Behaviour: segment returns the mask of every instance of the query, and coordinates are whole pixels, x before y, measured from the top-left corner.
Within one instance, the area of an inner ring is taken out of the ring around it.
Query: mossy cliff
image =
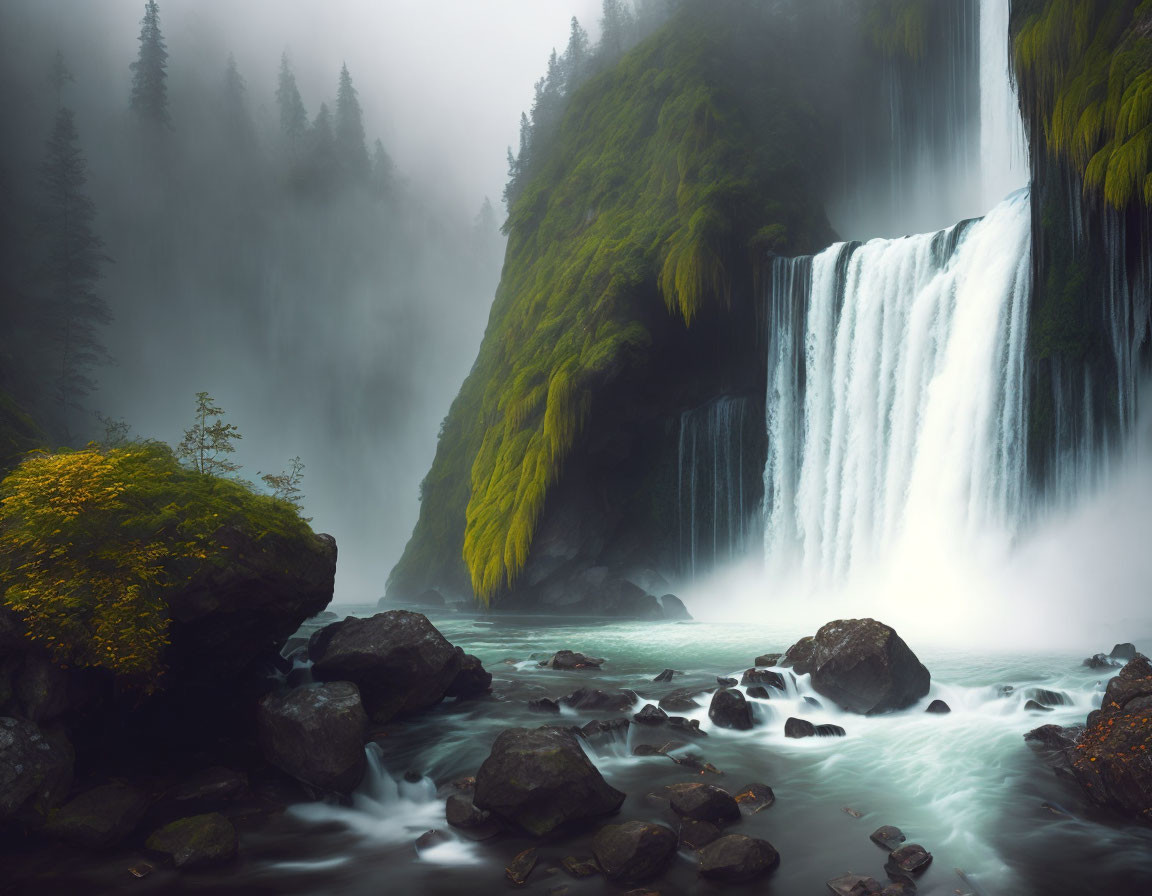
[[[511,603],[546,515],[561,517],[572,502],[553,500],[558,488],[602,508],[603,540],[626,518],[646,517],[654,525],[631,528],[655,539],[675,523],[673,425],[681,410],[724,391],[763,391],[755,347],[754,262],[768,250],[791,254],[814,251],[831,241],[821,204],[821,135],[786,41],[752,3],[685,3],[667,26],[574,94],[543,160],[510,210],[505,268],[479,355],[444,423],[434,463],[423,484],[421,516],[404,554],[389,580],[389,594],[404,599],[434,585],[490,603]]]
[[[1071,469],[1082,469],[1097,448],[1116,444],[1135,422],[1137,384],[1149,361],[1149,294],[1152,253],[1152,8],[1151,0],[1013,0],[1011,25],[1016,78],[1030,143],[1032,175],[1034,292],[1031,316],[1029,379],[1029,466],[1034,483],[1042,487],[1057,482]]]

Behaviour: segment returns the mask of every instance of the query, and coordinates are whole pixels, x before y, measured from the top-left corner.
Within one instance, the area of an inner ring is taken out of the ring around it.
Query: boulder
[[[529,848],[517,854],[505,869],[506,878],[515,886],[523,886],[527,881],[537,863],[538,858],[536,848]]]
[[[793,668],[797,674],[809,674],[812,669],[812,658],[815,647],[813,636],[806,636],[788,648],[778,666]]]
[[[735,686],[739,683],[738,679],[729,677],[717,676],[716,679],[716,683],[722,687],[726,688]]]
[[[880,882],[873,878],[852,873],[848,873],[827,882],[828,889],[837,896],[880,896],[884,891],[884,885]]]
[[[706,879],[722,883],[740,883],[752,880],[777,867],[781,858],[773,846],[766,841],[739,834],[730,834],[718,838],[701,849],[699,853],[699,874]]]
[[[1049,712],[1053,711],[1051,707],[1042,704],[1033,699],[1028,699],[1024,706],[1024,711]]]
[[[633,691],[623,690],[612,692],[588,688],[581,688],[560,699],[560,703],[572,708],[588,711],[603,712],[627,712],[639,700]]]
[[[757,667],[771,667],[779,665],[784,654],[778,653],[771,653],[759,656],[755,659],[754,664]]]
[[[577,879],[583,879],[603,872],[592,857],[567,856],[561,859],[561,866],[566,873]]]
[[[365,710],[373,722],[384,723],[397,716],[426,709],[442,701],[463,666],[464,652],[450,644],[423,614],[402,610],[391,610],[365,619],[349,618],[321,629],[312,636],[309,646],[313,676],[319,681],[350,681],[358,686]]]
[[[194,868],[224,863],[234,858],[237,850],[237,835],[234,827],[228,819],[217,813],[210,813],[177,820],[161,827],[149,836],[145,845],[148,850],[166,857],[178,868]]]
[[[306,784],[321,790],[348,794],[358,785],[366,769],[364,746],[367,722],[356,685],[349,682],[333,682],[267,695],[259,704],[257,719],[260,747],[269,762]]]
[[[894,870],[905,873],[921,873],[932,861],[932,855],[920,845],[915,843],[903,845],[891,852],[885,867],[890,872]]]
[[[13,691],[24,716],[31,721],[42,724],[60,716],[70,708],[69,693],[69,676],[67,672],[38,652],[33,651],[26,654],[20,669],[14,678]]]
[[[1137,655],[1137,651],[1134,644],[1130,643],[1120,643],[1115,645],[1108,655],[1112,659],[1120,660],[1125,662],[1133,660]]]
[[[891,627],[870,618],[831,621],[820,629],[809,645],[799,642],[790,649],[789,657],[797,651],[805,655],[803,664],[810,672],[813,689],[849,711],[865,714],[874,714],[909,706],[928,694],[931,676],[906,644]]]
[[[53,813],[43,832],[69,843],[86,848],[109,848],[119,843],[130,834],[140,821],[149,805],[149,797],[137,787],[124,783],[109,783],[88,790],[74,797]]]
[[[461,829],[466,836],[474,840],[482,840],[490,838],[500,832],[502,826],[493,818],[490,813],[475,806],[471,797],[465,794],[452,794],[446,801],[445,817],[449,825]]]
[[[897,850],[906,841],[906,837],[900,829],[894,826],[886,825],[880,827],[870,835],[870,839],[875,843],[890,852]]]
[[[598,864],[608,878],[619,883],[629,884],[646,882],[662,874],[671,862],[675,854],[678,840],[676,833],[666,826],[638,821],[631,821],[623,824],[605,826],[597,832],[592,842],[592,850]]]
[[[1110,658],[1101,653],[1097,653],[1083,661],[1082,665],[1086,667],[1094,669],[1118,667],[1123,664],[1120,661]]]
[[[1087,726],[1074,749],[1067,751],[1071,758],[1071,772],[1092,802],[1152,824],[1152,762],[1147,758],[1152,752],[1152,663],[1141,654],[1136,654],[1107,685],[1100,709],[1089,715]],[[1047,726],[1030,735],[1046,730]]]
[[[539,698],[528,701],[527,707],[529,711],[534,712],[558,714],[561,710],[558,701],[548,698]]]
[[[698,850],[722,836],[722,831],[714,824],[689,818],[684,818],[680,821],[678,837],[680,847],[694,851]]]
[[[561,650],[548,659],[539,663],[540,666],[560,670],[573,670],[598,669],[606,660],[592,657],[569,650]]]
[[[694,698],[704,692],[702,690],[689,688],[681,688],[661,698],[658,704],[660,708],[668,712],[684,712],[697,708],[701,704]]]
[[[745,670],[739,683],[744,686],[753,685],[763,685],[781,691],[785,691],[785,683],[783,677],[780,673],[766,669],[753,669]]]
[[[664,618],[673,621],[691,620],[693,618],[680,598],[673,594],[666,594],[659,598],[659,602]]]
[[[637,723],[650,726],[661,725],[666,723],[668,719],[668,714],[653,704],[647,704],[632,717]]]
[[[460,699],[468,699],[486,694],[491,691],[492,675],[485,670],[479,658],[473,655],[465,654],[462,660],[460,669],[445,693],[445,697],[452,697]]]
[[[748,698],[763,699],[771,699],[771,695],[765,686],[761,685],[752,685],[746,689],[746,695]]]
[[[798,739],[816,736],[816,729],[814,724],[806,720],[791,717],[786,720],[785,727],[785,737],[789,738]]]
[[[515,728],[506,730],[499,735],[476,776],[475,805],[537,836],[543,836],[570,824],[615,813],[624,801],[625,794],[609,786],[581,749],[574,736],[565,729],[544,727],[535,729]]]
[[[666,682],[671,681],[676,674],[683,674],[671,669],[665,669],[652,680],[655,682]]]
[[[186,778],[167,794],[167,799],[184,810],[181,815],[213,811],[233,801],[245,793],[248,787],[248,777],[242,772],[218,766],[214,766],[198,772]]]
[[[53,810],[62,804],[71,786],[75,755],[71,745],[62,735],[47,735],[33,722],[0,716],[0,828],[10,822],[37,824]]]
[[[934,699],[929,705],[925,711],[932,714],[947,714],[951,712],[949,705],[945,701],[938,699]]]
[[[665,787],[661,794],[669,800],[669,806],[675,814],[681,817],[710,823],[718,826],[740,819],[740,806],[729,793],[715,786],[699,782],[688,782],[669,785]]]
[[[846,732],[844,728],[840,726],[832,724],[815,725],[814,734],[818,737],[842,737],[846,736]]]
[[[812,706],[817,709],[822,709],[823,707],[822,703],[817,699],[807,695],[803,696],[803,702],[808,705]]]
[[[1072,701],[1070,697],[1062,692],[1048,690],[1041,688],[1033,688],[1027,692],[1030,697],[1043,706],[1048,707],[1071,705]]]
[[[734,797],[740,808],[745,814],[755,814],[772,806],[776,800],[772,788],[767,785],[758,783],[753,783],[744,787]]]
[[[753,726],[752,711],[743,694],[736,690],[730,689],[721,689],[714,694],[709,709],[709,717],[718,727],[739,730],[750,730]]]
[[[419,836],[416,840],[414,845],[418,854],[424,851],[444,844],[452,841],[452,837],[445,832],[435,829],[430,829]]]
[[[595,746],[601,746],[616,741],[626,741],[631,723],[629,719],[620,717],[606,720],[594,720],[588,723],[579,730],[581,736],[589,743]]]

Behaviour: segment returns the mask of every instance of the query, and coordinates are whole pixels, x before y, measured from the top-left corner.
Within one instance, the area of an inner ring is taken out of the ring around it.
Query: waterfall
[[[1026,140],[1016,92],[1010,73],[1009,36],[1010,0],[981,0],[979,33],[980,127],[980,142],[983,206],[989,209],[1010,193],[1026,185],[1029,178]]]
[[[750,540],[750,529],[757,507],[750,496],[749,479],[759,474],[746,459],[754,416],[749,398],[723,396],[703,406],[683,413],[680,420],[678,474],[679,541],[684,573],[692,578],[711,569],[718,562],[743,556]]]
[[[812,258],[776,259],[768,288],[767,457],[764,472],[764,546],[769,569],[781,574],[798,573],[813,586],[833,585],[875,560],[897,557],[890,552],[958,551],[985,538],[1010,538],[1021,509],[1024,483],[1024,359],[1030,279],[1030,212],[1027,194],[1020,191],[978,221],[965,222],[935,234],[836,245]]]

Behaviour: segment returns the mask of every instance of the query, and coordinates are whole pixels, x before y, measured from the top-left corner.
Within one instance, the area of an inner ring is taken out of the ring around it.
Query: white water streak
[[[1009,194],[1027,185],[1029,178],[1026,141],[1016,93],[1010,74],[1009,41],[1010,0],[980,0],[980,98],[982,191],[984,208],[990,208]]]

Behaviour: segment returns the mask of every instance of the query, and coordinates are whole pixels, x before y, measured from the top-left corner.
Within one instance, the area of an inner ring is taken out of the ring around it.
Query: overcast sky
[[[190,57],[215,52],[219,45],[234,53],[255,107],[270,105],[281,52],[289,51],[309,113],[314,114],[321,100],[333,98],[340,64],[346,61],[361,96],[369,138],[381,137],[401,172],[417,180],[438,182],[443,196],[456,196],[474,208],[487,193],[495,203],[502,192],[506,171],[505,148],[518,142],[519,114],[531,106],[534,82],[544,73],[551,48],[564,49],[574,14],[596,39],[600,0],[225,0],[160,0],[161,19],[174,71]],[[29,29],[55,31],[77,74],[110,87],[119,79],[126,96],[144,0],[1,0],[11,30],[0,39],[0,50],[18,51]],[[196,59],[206,71],[223,60]],[[105,52],[92,53],[94,36]],[[84,71],[84,67],[104,66],[102,71]]]

